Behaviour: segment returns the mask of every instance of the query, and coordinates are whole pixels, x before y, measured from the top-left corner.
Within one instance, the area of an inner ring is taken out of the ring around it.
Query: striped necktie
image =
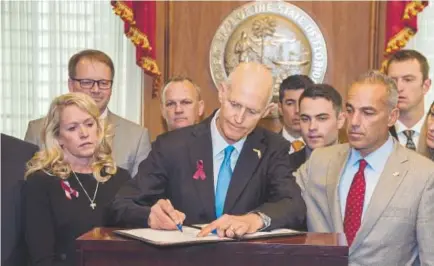
[[[413,140],[413,135],[414,137],[415,131],[413,130],[404,130],[403,133],[406,137],[407,139],[406,148],[413,150],[416,150],[416,146]]]

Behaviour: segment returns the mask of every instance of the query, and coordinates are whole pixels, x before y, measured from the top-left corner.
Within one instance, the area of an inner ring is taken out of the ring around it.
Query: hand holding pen
[[[148,226],[153,229],[174,230],[180,230],[182,233],[182,225],[185,219],[185,214],[175,209],[169,199],[160,199],[157,203],[152,206],[150,214],[148,218]]]

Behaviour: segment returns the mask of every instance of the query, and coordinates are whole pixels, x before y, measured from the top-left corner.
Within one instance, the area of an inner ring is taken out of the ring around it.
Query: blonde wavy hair
[[[434,160],[434,149],[429,147],[428,147],[426,139],[427,139],[428,123],[429,118],[431,113],[434,113],[434,101],[431,105],[429,110],[425,118],[425,120],[422,129],[421,128],[421,133],[419,138],[418,147],[417,151],[421,154],[428,158],[432,160]]]
[[[41,170],[48,174],[60,177],[62,179],[67,179],[70,175],[72,170],[70,164],[65,160],[63,150],[59,144],[58,140],[60,127],[60,119],[62,111],[69,106],[74,105],[91,115],[95,121],[97,126],[98,142],[94,153],[91,167],[93,171],[93,174],[97,181],[101,182],[105,182],[111,178],[117,171],[117,167],[111,155],[112,151],[111,144],[113,135],[111,131],[112,126],[105,123],[99,119],[100,114],[97,106],[91,97],[82,93],[67,93],[54,99],[51,104],[47,115],[44,120],[44,126],[40,136],[43,144],[43,148],[33,156],[33,157],[27,164],[27,170],[25,174],[26,178],[36,171]]]

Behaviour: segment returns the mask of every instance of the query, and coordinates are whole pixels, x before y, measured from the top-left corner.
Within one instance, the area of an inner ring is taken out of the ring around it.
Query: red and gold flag
[[[144,71],[146,73],[150,75],[154,78],[154,83],[153,96],[156,96],[160,84],[161,73],[156,62],[156,52],[155,48],[156,40],[156,1],[140,1],[129,0],[125,1],[110,1],[115,14],[119,16],[125,22],[124,29],[126,36],[133,42],[136,47],[136,62]]]
[[[405,47],[411,37],[414,36],[418,29],[417,24],[417,15],[428,5],[428,1],[387,1],[386,31],[385,48],[385,56],[386,58],[391,54]]]

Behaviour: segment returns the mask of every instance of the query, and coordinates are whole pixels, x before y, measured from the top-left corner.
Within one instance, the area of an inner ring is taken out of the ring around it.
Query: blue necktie
[[[227,192],[230,182],[232,174],[231,163],[230,157],[234,149],[234,146],[227,146],[224,151],[225,152],[224,159],[220,167],[217,184],[215,198],[216,217],[219,218],[223,213],[224,205]]]

